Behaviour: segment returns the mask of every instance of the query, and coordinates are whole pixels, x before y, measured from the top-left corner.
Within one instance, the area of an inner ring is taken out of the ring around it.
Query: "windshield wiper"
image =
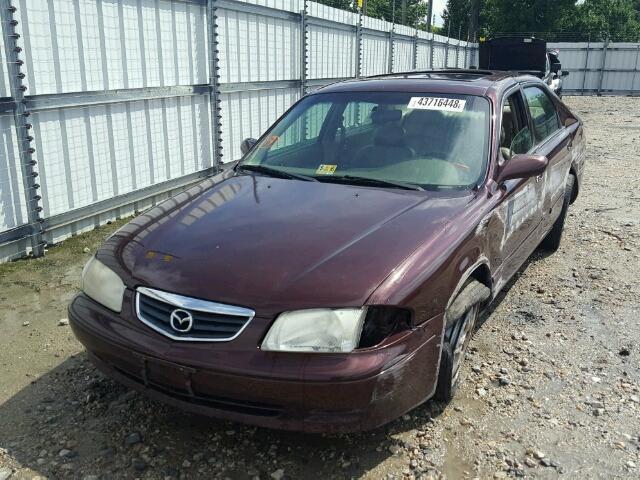
[[[236,170],[260,173],[271,176],[279,178],[292,179],[296,179],[306,181],[310,181],[314,182],[318,181],[316,178],[309,176],[287,172],[274,168],[262,165],[237,165]]]
[[[346,183],[356,185],[367,185],[385,187],[397,188],[401,189],[423,191],[424,189],[420,185],[408,183],[364,177],[348,175],[327,175],[322,177],[318,176],[314,177],[319,181],[323,181],[341,183]]]

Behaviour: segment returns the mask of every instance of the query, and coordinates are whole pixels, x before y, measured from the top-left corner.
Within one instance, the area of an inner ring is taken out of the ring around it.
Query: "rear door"
[[[546,156],[549,160],[549,164],[542,177],[542,199],[543,203],[542,220],[537,237],[540,239],[547,233],[558,216],[562,208],[562,200],[571,163],[572,132],[561,124],[560,116],[555,104],[546,88],[537,84],[527,84],[523,88],[528,114],[534,141],[533,153]]]

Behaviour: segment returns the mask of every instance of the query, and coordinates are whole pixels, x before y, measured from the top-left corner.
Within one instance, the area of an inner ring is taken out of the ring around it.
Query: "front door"
[[[543,197],[543,182],[542,176],[525,179],[506,180],[501,189],[503,197],[498,208],[504,227],[502,240],[494,252],[496,257],[491,263],[497,266],[495,280],[500,288],[513,275],[535,248],[535,233],[542,217]],[[498,162],[500,166],[505,166],[515,154],[533,152],[534,141],[521,91],[518,89],[505,100],[502,109],[499,157]]]

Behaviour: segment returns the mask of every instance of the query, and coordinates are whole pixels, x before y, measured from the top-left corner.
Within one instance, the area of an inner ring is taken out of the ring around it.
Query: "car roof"
[[[319,89],[314,92],[327,93],[367,91],[420,92],[464,94],[484,96],[491,89],[500,92],[521,81],[539,80],[535,77],[517,72],[468,69],[441,69],[388,74],[366,77],[338,82]]]

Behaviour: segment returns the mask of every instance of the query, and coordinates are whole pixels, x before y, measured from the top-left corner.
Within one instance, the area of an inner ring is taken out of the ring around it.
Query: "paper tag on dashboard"
[[[329,175],[333,175],[337,169],[337,165],[327,164],[320,164],[316,171],[316,174]]]
[[[455,98],[430,97],[412,97],[407,108],[414,109],[437,110],[459,112],[463,111],[467,100],[453,99]]]

